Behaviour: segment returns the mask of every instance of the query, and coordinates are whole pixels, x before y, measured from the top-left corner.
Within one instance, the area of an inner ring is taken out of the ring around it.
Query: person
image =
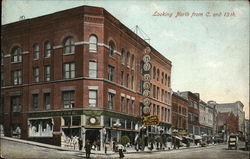
[[[78,140],[79,150],[81,151],[83,146],[83,142],[81,137],[79,137]]]
[[[122,158],[124,157],[123,150],[124,149],[123,145],[119,144],[118,143],[117,147],[118,145],[119,157]]]
[[[74,148],[75,151],[75,146],[77,145],[78,141],[77,137],[75,135],[72,140]]]
[[[89,141],[87,139],[84,149],[85,147],[86,154],[86,158],[90,158],[91,150],[91,145]]]
[[[116,152],[116,143],[117,142],[113,141],[113,151]]]

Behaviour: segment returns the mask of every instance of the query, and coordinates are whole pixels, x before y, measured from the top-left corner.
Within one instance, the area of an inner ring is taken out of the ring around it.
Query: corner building
[[[83,144],[88,140],[99,143],[102,150],[104,142],[118,140],[123,135],[128,135],[133,142],[141,124],[143,80],[142,75],[143,65],[142,58],[145,47],[149,46],[152,50],[150,55],[152,59],[151,80],[151,114],[158,115],[160,120],[160,126],[152,126],[148,128],[150,135],[158,135],[162,129],[166,132],[170,132],[171,122],[171,62],[163,56],[104,9],[96,7],[83,6],[39,17],[20,21],[8,24],[2,26],[1,75],[1,125],[4,129],[4,135],[67,147],[72,147],[70,140],[74,137],[83,137]],[[115,123],[119,123],[115,128]]]

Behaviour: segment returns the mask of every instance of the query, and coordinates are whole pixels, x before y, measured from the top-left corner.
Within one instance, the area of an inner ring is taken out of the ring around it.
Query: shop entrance
[[[85,141],[86,141],[88,140],[98,151],[100,148],[100,134],[99,129],[87,129],[86,132],[86,136]]]

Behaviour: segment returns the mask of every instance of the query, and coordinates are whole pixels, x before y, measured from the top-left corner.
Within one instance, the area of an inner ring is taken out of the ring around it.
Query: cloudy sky
[[[198,92],[204,101],[213,100],[222,103],[241,101],[244,105],[247,116],[249,119],[249,3],[246,1],[162,1],[148,1],[150,0],[134,1],[130,0],[126,1],[109,0],[104,2],[95,0],[90,1],[86,0],[52,0],[46,1],[16,0],[3,0],[2,20],[2,24],[18,21],[20,16],[24,15],[26,19],[48,14],[58,11],[83,5],[98,6],[104,8],[132,30],[137,24],[150,38],[150,44],[166,57],[172,61],[172,88],[173,90]],[[175,16],[179,12],[187,16]],[[160,13],[167,16],[152,16],[160,14],[156,13]]]

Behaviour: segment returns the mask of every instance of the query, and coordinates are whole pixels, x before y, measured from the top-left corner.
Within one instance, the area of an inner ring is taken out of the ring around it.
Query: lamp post
[[[114,125],[113,123],[114,128],[116,128],[117,132],[117,143],[119,140],[118,139],[119,133],[118,132],[118,128],[121,127],[121,124],[118,119]]]

